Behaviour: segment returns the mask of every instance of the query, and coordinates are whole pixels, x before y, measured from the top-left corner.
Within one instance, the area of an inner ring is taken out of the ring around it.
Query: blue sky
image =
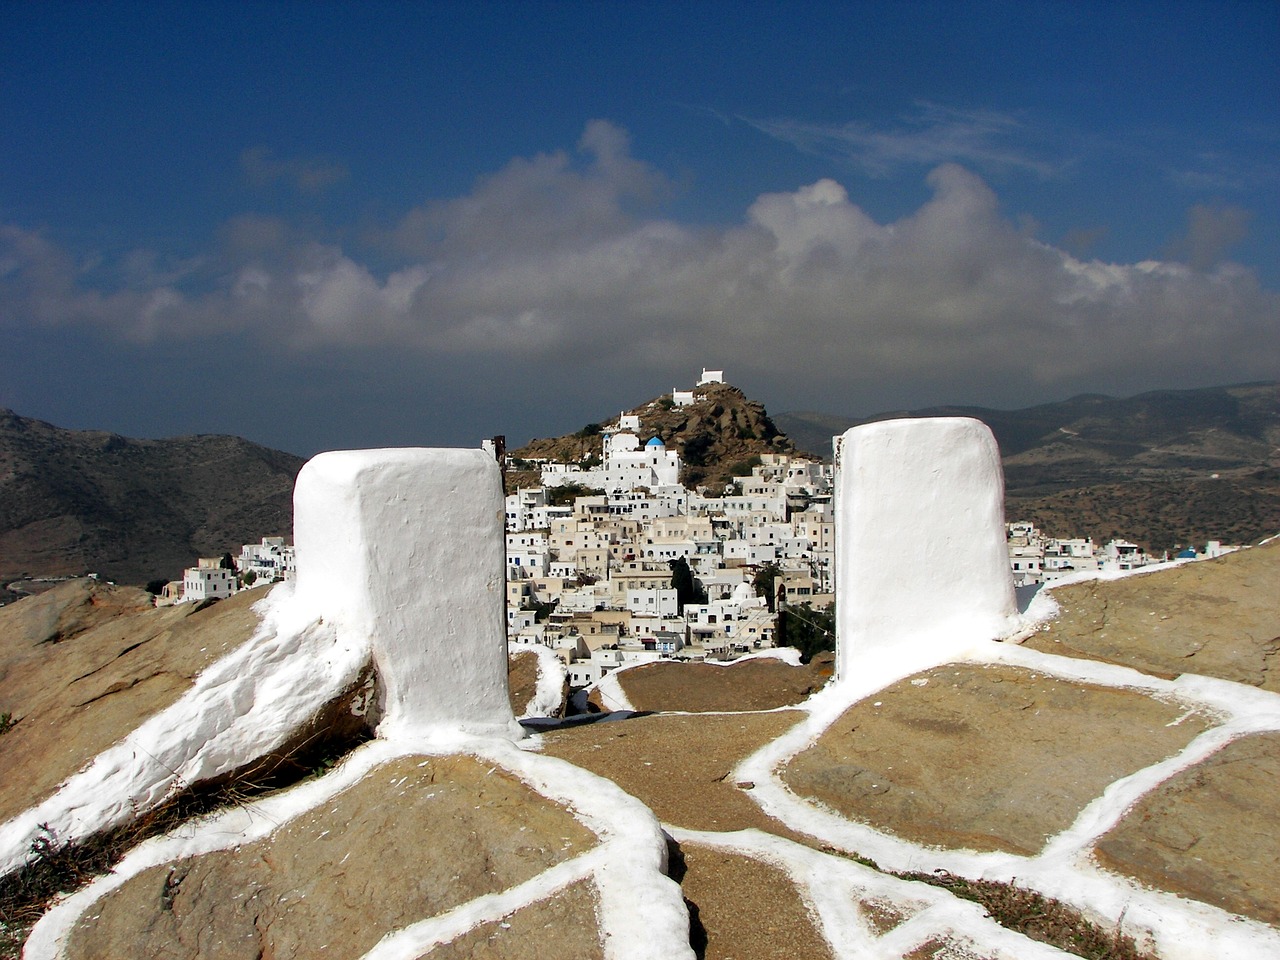
[[[579,428],[719,368],[773,412],[807,409],[852,415],[941,403],[1022,406],[1092,390],[1117,394],[1280,377],[1280,8],[1278,3],[204,3],[0,3],[0,55],[0,405],[62,425],[146,436],[229,432],[294,452],[382,445],[472,445],[497,432],[514,444]]]

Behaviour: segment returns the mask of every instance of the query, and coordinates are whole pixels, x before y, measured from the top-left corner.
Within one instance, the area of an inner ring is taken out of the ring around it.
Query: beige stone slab
[[[1027,641],[1026,645],[1045,652],[1122,664],[1165,678],[1193,672],[1280,691],[1280,544],[1279,539],[1270,544],[1161,571],[1110,581],[1090,581],[1053,590],[1053,596],[1062,610],[1058,618]]]
[[[202,608],[189,603],[155,610],[146,592],[88,581],[76,581],[0,609],[0,712],[10,712],[19,722],[0,738],[0,770],[22,770],[22,776],[0,777],[0,821],[7,820],[50,794],[65,778],[185,693],[202,670],[250,638],[259,624],[251,605],[267,596],[267,590],[249,591]]]
[[[784,826],[764,815],[750,797],[750,787],[736,785],[730,773],[743,758],[781,735],[805,716],[800,711],[781,711],[777,713],[691,716],[659,715],[573,727],[544,735],[544,751],[605,777],[649,806],[662,821],[693,830],[727,831],[755,827],[789,835]]]
[[[780,660],[769,658],[752,659],[723,666],[699,663],[658,662],[626,670],[616,676],[628,699],[637,710],[700,712],[767,710],[797,705],[824,686],[832,674],[832,657],[826,656],[807,665],[793,666]]]
[[[532,652],[523,651],[509,655],[508,674],[509,698],[514,716],[520,717],[536,694],[538,674],[538,657]]]
[[[360,957],[387,933],[448,910],[477,896],[506,889],[594,846],[596,838],[567,812],[508,775],[468,757],[405,757],[383,764],[331,801],[282,825],[268,839],[146,870],[100,900],[73,930],[66,955],[70,958],[166,957],[175,960],[247,960],[322,957],[331,960]]]
[[[1131,876],[1146,884],[1218,906],[1280,927],[1280,835],[1275,828],[1280,816],[1280,733],[1267,733],[1237,739],[1200,764],[1173,777],[1135,805],[1120,824],[1101,839],[1096,848],[1097,859],[1109,869]]]
[[[422,960],[603,960],[602,940],[598,922],[598,898],[593,884],[583,880],[547,899],[520,910],[503,920],[482,925],[450,943],[441,945],[423,955]]]
[[[681,845],[684,873],[680,880],[691,915],[691,938],[696,948],[703,945],[703,960],[820,960],[834,956],[813,914],[785,871],[750,857],[688,843]]]
[[[1207,726],[1205,719],[1192,715],[1173,725],[1187,709],[1131,691],[1084,685],[1008,666],[944,665],[895,684],[848,709],[815,743],[784,766],[783,777],[795,793],[818,800],[840,813],[915,842],[942,847],[1035,854],[1049,837],[1070,826],[1081,810],[1113,781],[1176,753]]]

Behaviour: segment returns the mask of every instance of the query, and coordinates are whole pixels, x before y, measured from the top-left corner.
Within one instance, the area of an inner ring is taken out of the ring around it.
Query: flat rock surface
[[[538,658],[533,652],[519,652],[508,655],[508,682],[510,703],[515,716],[520,717],[536,694],[538,677]]]
[[[1271,543],[1153,573],[1142,574],[1111,581],[1090,581],[1054,589],[1052,593],[1062,613],[1045,629],[1026,641],[1025,645],[1045,652],[1117,663],[1165,678],[1193,672],[1280,691],[1280,543],[1280,539]]]
[[[821,960],[834,956],[809,909],[786,872],[754,858],[686,842],[680,846],[684,872],[680,879],[691,914],[692,939],[696,948],[703,940],[703,960]]]
[[[618,722],[600,722],[543,734],[543,751],[610,779],[649,806],[662,821],[693,830],[727,831],[755,827],[786,833],[784,826],[764,814],[749,796],[750,786],[736,784],[730,773],[741,760],[784,733],[804,716],[798,710],[751,714],[640,717]]]
[[[267,590],[248,591],[211,605],[185,604],[156,609],[145,591],[80,579],[0,609],[0,713],[9,712],[18,722],[0,737],[0,770],[23,770],[23,776],[0,776],[0,823],[42,799],[99,753],[185,694],[197,674],[252,636],[259,622],[250,605],[267,596]]]
[[[594,846],[596,838],[566,811],[503,772],[465,756],[434,758],[412,756],[385,763],[331,801],[286,823],[265,840],[156,867],[140,873],[103,898],[75,928],[66,954],[70,958],[166,957],[175,960],[250,960],[323,957],[332,960],[360,957],[385,934],[488,893],[504,890]]]
[[[1280,836],[1274,828],[1280,816],[1280,733],[1251,735],[1234,741],[1201,763],[1170,779],[1144,798],[1096,846],[1097,859],[1109,869],[1131,876],[1146,884],[1179,893],[1280,927],[1280,892],[1275,884],[1280,876]]]
[[[618,674],[617,679],[628,699],[637,711],[669,711],[702,712],[769,710],[799,704],[825,685],[832,675],[833,659],[826,655],[807,665],[794,666],[775,658],[758,658],[722,665],[701,663],[659,662],[628,669]]]
[[[790,760],[783,777],[795,793],[819,800],[841,814],[912,841],[935,846],[1035,854],[1048,838],[1070,826],[1081,810],[1115,780],[1176,753],[1208,725],[1179,704],[1162,702],[1136,692],[1078,684],[1008,666],[947,665],[899,682],[850,708],[809,748]]]
[[[590,882],[584,881],[571,886],[552,897],[520,910],[501,921],[481,925],[450,943],[440,945],[425,954],[422,960],[602,960],[604,956],[596,911],[598,900],[594,887]]]

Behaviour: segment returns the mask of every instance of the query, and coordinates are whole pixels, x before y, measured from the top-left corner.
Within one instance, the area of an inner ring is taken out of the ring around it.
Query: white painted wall
[[[386,696],[380,736],[408,735],[446,726],[481,734],[521,736],[508,701],[506,635],[503,610],[504,582],[503,497],[498,463],[481,450],[387,449],[322,453],[305,464],[295,485],[294,506],[298,604],[338,628],[370,643]]]
[[[940,662],[981,641],[998,637],[1012,627],[1016,612],[1003,517],[1003,477],[997,446],[990,429],[971,418],[931,418],[887,421],[852,428],[843,435],[839,447],[836,503],[837,677],[851,677],[861,659],[908,654]]]

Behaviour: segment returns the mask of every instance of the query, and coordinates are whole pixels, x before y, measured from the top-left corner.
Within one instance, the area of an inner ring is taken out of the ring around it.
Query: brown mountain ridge
[[[198,555],[215,555],[267,535],[287,535],[291,530],[293,481],[304,459],[232,436],[204,435],[155,440],[133,439],[102,431],[73,431],[0,409],[0,584],[17,578],[76,575],[92,572],[119,582],[139,584],[155,579],[179,577]]]
[[[832,436],[858,424],[900,417],[971,416],[989,425],[998,440],[1004,464],[1007,518],[1031,520],[1052,536],[1089,536],[1099,543],[1120,535],[1156,552],[1215,539],[1246,544],[1280,531],[1280,382],[1266,382],[1183,390],[1161,390],[1120,398],[1089,394],[1015,411],[971,406],[944,406],[856,418],[809,412],[779,414],[775,420],[804,449],[827,451]]]

